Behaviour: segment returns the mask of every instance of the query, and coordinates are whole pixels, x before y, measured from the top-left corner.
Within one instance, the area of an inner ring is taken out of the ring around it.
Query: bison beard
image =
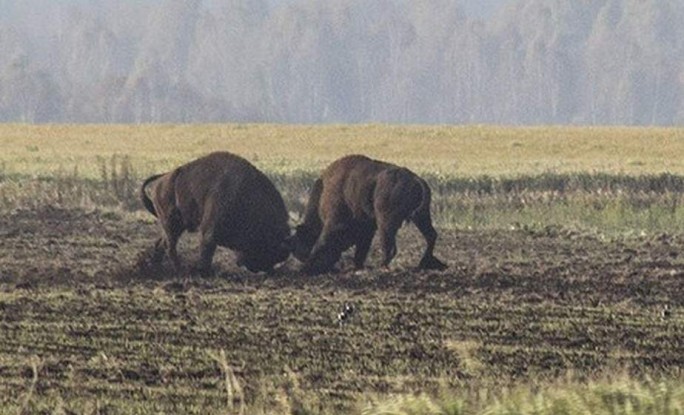
[[[236,251],[238,265],[243,266],[254,272],[272,270],[274,265],[287,259],[290,253],[284,242],[289,236],[288,215],[282,197],[269,179],[245,159],[226,152],[216,152],[179,167],[169,173],[152,176],[145,180],[141,188],[141,199],[146,209],[158,218],[164,234],[156,243],[153,261],[160,262],[165,252],[178,270],[182,269],[176,249],[177,243],[183,231],[193,232],[199,230],[201,237],[201,255],[198,267],[201,274],[210,274],[212,260],[217,246],[223,246]]]
[[[305,263],[303,270],[311,275],[329,271],[340,258],[342,253],[352,246],[356,246],[354,260],[355,268],[362,268],[367,257],[375,232],[379,230],[383,259],[382,265],[387,266],[396,254],[396,234],[405,221],[413,222],[425,238],[427,246],[419,265],[423,269],[444,269],[448,266],[432,255],[437,236],[433,227],[430,212],[431,191],[426,182],[408,169],[368,158],[360,155],[345,156],[332,163],[314,184],[305,213],[303,223],[297,227],[291,242],[294,256]]]

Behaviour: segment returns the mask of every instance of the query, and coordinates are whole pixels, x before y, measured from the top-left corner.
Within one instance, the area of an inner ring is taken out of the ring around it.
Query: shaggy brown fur
[[[164,234],[157,242],[155,249],[155,260],[160,262],[165,251],[176,268],[182,268],[176,250],[178,239],[184,231],[193,232],[199,230],[201,237],[201,256],[198,269],[203,275],[210,272],[212,259],[217,246],[224,246],[236,252],[239,265],[243,265],[251,271],[270,271],[276,263],[284,261],[289,253],[284,241],[289,237],[288,214],[281,196],[269,179],[245,159],[227,152],[215,152],[179,167],[168,173],[152,176],[145,180],[141,188],[141,199],[146,209],[158,218]]]
[[[337,160],[327,167],[312,188],[303,223],[298,226],[292,240],[292,246],[295,257],[304,262],[304,272],[315,274],[329,271],[340,258],[341,253],[353,245],[356,247],[354,261],[357,268],[363,267],[369,251],[374,234],[378,229],[384,258],[382,265],[387,266],[396,254],[396,235],[403,222],[412,221],[426,239],[427,247],[418,267],[426,269],[445,269],[446,265],[432,255],[437,235],[433,227],[430,212],[431,191],[426,182],[408,169],[359,155],[350,155]]]

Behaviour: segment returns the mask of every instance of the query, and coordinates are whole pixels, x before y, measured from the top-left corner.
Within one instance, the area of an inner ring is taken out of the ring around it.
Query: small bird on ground
[[[666,319],[671,317],[672,311],[669,305],[670,304],[666,304],[662,310],[661,313],[661,317],[664,319]]]
[[[337,316],[338,322],[341,325],[348,321],[349,319],[353,314],[355,310],[355,309],[354,305],[349,303],[345,303],[343,307],[341,312],[339,312]]]

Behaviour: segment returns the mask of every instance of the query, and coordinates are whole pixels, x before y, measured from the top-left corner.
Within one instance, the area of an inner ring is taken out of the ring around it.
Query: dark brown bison
[[[433,227],[430,213],[431,191],[426,182],[408,169],[359,155],[350,155],[337,160],[327,167],[312,188],[302,224],[297,227],[290,243],[294,256],[305,263],[303,270],[311,275],[329,271],[339,259],[343,251],[355,245],[354,267],[361,268],[366,260],[376,229],[380,232],[380,241],[384,257],[381,265],[387,266],[396,254],[396,234],[405,221],[414,222],[428,244],[418,267],[425,269],[445,269],[446,265],[433,255],[437,233]]]
[[[145,180],[141,188],[141,199],[146,209],[158,218],[164,235],[156,242],[154,260],[160,262],[165,251],[176,268],[182,268],[176,249],[179,238],[184,231],[193,232],[199,230],[201,237],[201,254],[198,270],[204,275],[210,272],[212,260],[217,246],[224,246],[236,252],[238,265],[244,266],[251,271],[271,271],[274,265],[287,259],[289,250],[285,243],[289,235],[288,214],[281,196],[273,184],[264,174],[243,158],[227,152],[215,152],[179,167],[168,173],[152,176]]]

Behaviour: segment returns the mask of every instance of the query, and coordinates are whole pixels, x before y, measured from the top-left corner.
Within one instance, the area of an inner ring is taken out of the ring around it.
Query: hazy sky
[[[463,5],[468,15],[475,17],[488,17],[500,7],[507,3],[514,1],[515,0],[459,0]],[[270,0],[272,5],[285,2],[294,3],[302,0]]]
[[[509,3],[513,0],[463,0],[463,4],[466,11],[470,16],[487,17],[493,12],[507,3]]]
[[[459,0],[469,15],[475,17],[488,17],[504,4],[509,3],[516,0]],[[45,13],[49,14],[52,9],[44,6],[54,5],[54,0],[22,0],[21,9],[34,9],[32,13],[38,17]],[[61,0],[63,3],[81,5],[102,5],[107,3],[100,0]],[[0,10],[6,11],[19,7],[18,0],[0,0]],[[270,0],[271,4],[288,3],[295,3],[299,1],[309,1],[307,0]],[[141,3],[156,4],[163,2],[165,0],[146,0]]]

